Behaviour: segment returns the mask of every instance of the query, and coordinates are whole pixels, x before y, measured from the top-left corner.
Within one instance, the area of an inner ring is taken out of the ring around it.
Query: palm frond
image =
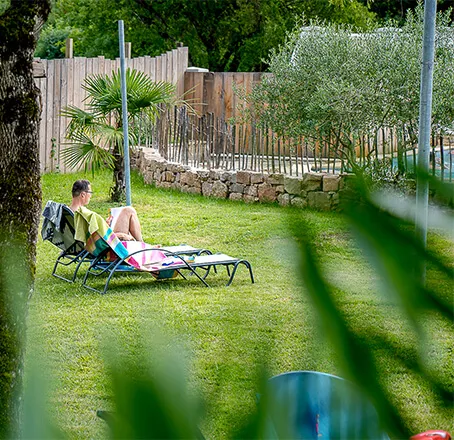
[[[98,135],[106,142],[112,145],[115,143],[123,143],[124,139],[124,134],[123,127],[117,128],[106,124],[99,127]],[[128,138],[130,145],[134,145],[137,141],[137,135],[134,131],[128,132]]]
[[[81,130],[88,134],[89,133],[93,136],[96,132],[98,126],[105,123],[105,117],[99,117],[93,113],[84,110],[74,106],[69,106],[62,109],[61,116],[71,118],[66,129],[66,138],[71,139],[75,136],[77,136],[77,132]]]
[[[72,168],[78,168],[83,166],[86,172],[89,168],[94,172],[106,167],[112,169],[113,169],[114,157],[108,149],[101,145],[94,143],[92,139],[87,134],[82,131],[74,133],[73,142],[65,143],[66,147],[61,151],[61,155],[66,165]]]
[[[165,82],[155,82],[148,76],[144,73],[136,70],[127,69],[126,74],[126,82],[128,109],[129,115],[134,115],[146,108],[151,108],[163,103],[170,103],[174,101],[175,97],[175,85]],[[83,87],[88,93],[87,99],[89,99],[88,105],[91,111],[105,115],[115,112],[119,117],[122,108],[121,89],[121,77],[119,69],[117,72],[113,72],[111,77],[104,75],[94,75],[87,78]]]
[[[151,110],[154,114],[158,113],[157,105],[164,104],[171,104],[175,99],[175,88],[173,84],[162,82],[155,83],[151,82],[146,89],[132,90],[128,94],[128,110],[130,114],[136,114],[145,109]]]
[[[121,89],[118,83],[118,86],[115,81],[107,75],[102,75],[98,74],[86,78],[83,87],[87,92],[88,107],[94,112],[107,115],[116,110],[121,109]]]
[[[75,125],[84,126],[93,124],[96,119],[96,115],[90,112],[84,110],[80,108],[71,105],[66,107],[61,111],[60,115],[64,117],[70,118]]]

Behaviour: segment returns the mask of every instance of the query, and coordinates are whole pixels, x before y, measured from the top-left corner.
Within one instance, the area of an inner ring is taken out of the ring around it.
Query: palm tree
[[[86,100],[88,102],[86,110],[73,106],[68,106],[62,111],[62,115],[70,118],[65,137],[70,141],[67,148],[63,150],[62,155],[67,165],[73,167],[84,166],[85,170],[91,169],[93,173],[102,168],[108,167],[113,170],[113,185],[111,189],[111,201],[118,202],[123,200],[125,195],[124,182],[123,131],[121,89],[120,70],[113,72],[111,77],[107,75],[94,75],[86,78],[82,87],[88,92]],[[129,121],[136,119],[144,120],[153,123],[158,115],[160,104],[167,104],[175,101],[175,86],[166,82],[154,82],[143,72],[127,69],[126,74],[126,84]],[[137,145],[137,131],[129,130],[129,145]]]

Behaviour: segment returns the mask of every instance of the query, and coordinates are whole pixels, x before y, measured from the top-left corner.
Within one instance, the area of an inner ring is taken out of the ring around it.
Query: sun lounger
[[[82,263],[91,263],[95,257],[85,249],[85,242],[75,239],[75,223],[73,211],[67,206],[50,200],[47,202],[42,214],[44,218],[41,233],[43,239],[50,242],[61,250],[55,262],[52,273],[53,276],[68,282],[74,282]],[[182,255],[196,255],[211,254],[210,250],[195,247],[185,244],[171,246],[167,246],[163,253]],[[69,278],[57,273],[58,269],[62,266],[66,267],[74,265],[74,269]]]
[[[186,245],[180,246],[169,246],[157,248],[141,242],[121,242],[102,218],[97,214],[83,207],[75,213],[76,237],[81,240],[85,237],[85,249],[91,255],[92,261],[83,279],[83,286],[100,293],[106,294],[110,281],[116,272],[147,272],[157,279],[171,278],[178,274],[186,279],[184,273],[188,272],[200,280],[208,288],[208,284],[205,280],[212,267],[215,271],[218,266],[225,266],[229,277],[227,285],[231,284],[239,265],[243,265],[248,268],[252,282],[254,282],[252,270],[250,263],[243,259],[234,258],[224,254],[217,254],[213,255],[208,250],[191,248]],[[101,291],[89,285],[89,279],[96,278],[102,275],[108,276]],[[199,269],[204,271],[203,276],[198,273]],[[184,256],[191,255],[191,259]]]
[[[194,258],[188,258],[183,254],[172,253],[171,250],[184,251],[185,247],[177,246],[176,247],[156,248],[150,248],[137,251],[129,254],[124,258],[118,257],[112,261],[106,261],[102,254],[93,260],[84,277],[82,285],[86,288],[104,294],[107,292],[111,279],[116,273],[127,272],[131,273],[136,272],[149,272],[152,276],[158,280],[173,278],[178,274],[183,278],[187,279],[185,275],[189,273],[197,278],[207,287],[210,285],[205,280],[211,269],[215,269],[219,266],[225,266],[229,279],[226,285],[229,286],[232,282],[239,265],[245,265],[249,271],[251,282],[254,283],[254,279],[251,265],[247,260],[234,258],[224,254],[190,255]],[[145,254],[153,252],[163,252],[165,257],[159,261],[145,262],[138,267],[126,259],[139,259]],[[102,275],[107,275],[102,291],[88,284],[90,278],[96,278]],[[203,275],[199,274],[197,269],[201,269],[204,271]]]

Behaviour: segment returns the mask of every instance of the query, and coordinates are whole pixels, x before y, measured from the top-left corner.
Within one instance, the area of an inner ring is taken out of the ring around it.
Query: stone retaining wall
[[[168,162],[151,149],[141,149],[132,162],[143,176],[145,183],[155,185],[156,187],[174,189],[184,192],[204,195],[209,197],[226,198],[232,200],[240,200],[246,202],[278,202],[281,206],[292,205],[299,207],[309,207],[321,210],[334,210],[338,207],[339,199],[339,192],[343,187],[347,176],[328,174],[307,173],[302,177],[291,177],[280,174],[271,174],[248,171],[234,171],[198,169],[175,163]]]

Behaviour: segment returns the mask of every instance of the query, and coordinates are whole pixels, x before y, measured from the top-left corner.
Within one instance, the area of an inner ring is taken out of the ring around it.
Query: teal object
[[[327,440],[331,439],[358,440],[372,439],[377,440],[389,440],[388,435],[381,429],[378,416],[374,407],[360,392],[354,384],[339,377],[324,373],[309,371],[295,371],[272,377],[269,381],[266,393],[260,400],[260,407],[266,411],[265,439],[300,439]]]

